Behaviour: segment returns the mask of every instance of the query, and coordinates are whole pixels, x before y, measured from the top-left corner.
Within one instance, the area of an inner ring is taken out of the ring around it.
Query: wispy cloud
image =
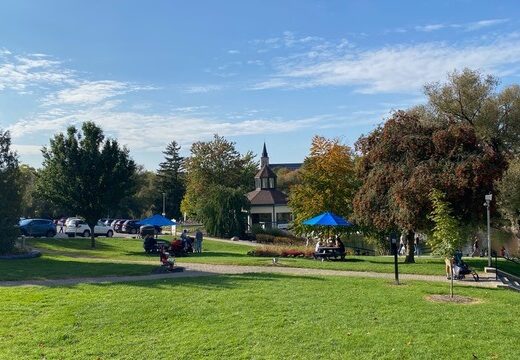
[[[257,52],[266,52],[274,49],[285,48],[292,48],[300,46],[305,46],[312,43],[317,42],[322,42],[323,38],[315,36],[299,36],[293,32],[289,31],[285,31],[281,36],[264,39],[257,39],[250,42],[257,48]]]
[[[206,93],[221,90],[223,87],[220,85],[213,85],[209,84],[211,85],[206,85],[190,86],[184,89],[184,92],[191,94],[200,93]]]
[[[476,31],[485,28],[505,23],[509,21],[509,19],[488,19],[474,22],[464,23],[442,23],[430,24],[415,26],[415,31],[429,32],[446,29],[461,29],[465,31]]]
[[[50,58],[43,54],[35,54],[19,56],[13,55],[8,49],[0,49],[0,91],[9,89],[21,92],[26,92],[30,89],[51,85],[64,84],[71,84],[75,82],[74,77],[74,72],[63,67],[61,62]]]
[[[84,81],[76,86],[63,89],[47,96],[42,102],[46,105],[58,105],[69,104],[78,105],[90,105],[121,95],[134,91],[154,89],[151,87],[140,86],[118,81],[108,80],[103,80],[99,81]]]
[[[100,125],[108,135],[115,137],[123,144],[127,145],[132,150],[145,151],[150,150],[149,138],[143,135],[143,128],[149,134],[153,134],[154,142],[162,147],[168,143],[174,136],[184,146],[190,146],[193,142],[210,138],[215,132],[225,136],[233,136],[291,132],[299,129],[312,127],[325,119],[326,115],[297,119],[283,120],[279,119],[249,118],[239,121],[233,121],[210,117],[200,117],[190,114],[190,109],[183,113],[179,111],[169,114],[146,114],[130,111],[119,111],[107,104],[106,106],[45,112],[36,116],[21,120],[7,127],[15,141],[35,134],[51,136],[58,131],[64,131],[69,125],[79,125],[85,121],[93,121]],[[21,154],[33,155],[35,147],[19,146],[19,150]],[[256,112],[250,112],[248,116],[255,116]],[[171,133],[174,127],[175,132]]]
[[[276,73],[268,79],[254,84],[251,89],[290,88],[299,88],[325,86],[352,86],[357,92],[366,93],[397,92],[414,92],[421,88],[424,83],[439,80],[445,77],[448,72],[466,67],[476,68],[499,75],[515,73],[520,70],[520,40],[515,37],[503,37],[481,45],[473,43],[462,45],[443,42],[431,42],[419,44],[388,46],[379,49],[365,50],[350,49],[348,53],[327,58],[312,59],[307,56],[301,56],[285,61],[280,61],[276,68]]]
[[[239,54],[240,52],[241,51],[234,49],[230,49],[232,50],[228,50],[227,53],[233,55],[235,54]]]

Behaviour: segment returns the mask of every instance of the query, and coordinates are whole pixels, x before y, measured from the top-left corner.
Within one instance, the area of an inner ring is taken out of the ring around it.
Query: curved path
[[[339,276],[373,278],[381,278],[390,280],[394,280],[394,274],[385,273],[350,271],[296,268],[277,266],[250,266],[220,265],[189,263],[182,263],[181,265],[186,269],[182,272],[144,275],[136,276],[116,276],[60,279],[38,280],[8,281],[0,281],[0,287],[25,286],[53,286],[74,285],[86,283],[113,283],[142,281],[207,276],[211,276],[227,274],[268,273],[278,273],[291,275],[310,276]],[[495,288],[502,283],[495,281],[495,277],[487,274],[482,274],[479,283],[469,279],[456,281],[456,285],[462,285],[478,287]],[[407,274],[400,274],[400,281],[406,281],[410,280],[419,281],[447,282],[446,278],[442,276]]]

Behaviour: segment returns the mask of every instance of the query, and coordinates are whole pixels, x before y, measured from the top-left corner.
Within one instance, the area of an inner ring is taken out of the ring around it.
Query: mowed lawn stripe
[[[520,329],[515,326],[520,313],[517,294],[504,290],[457,288],[456,293],[480,299],[480,303],[472,305],[432,303],[424,299],[428,294],[448,293],[447,284],[411,282],[403,286],[396,286],[385,280],[330,277],[304,277],[275,274],[246,274],[135,283],[84,285],[58,287],[0,288],[0,358],[73,358],[77,359],[110,358],[240,359],[315,359],[319,358],[402,359],[471,358],[473,353],[479,358],[515,359],[520,350]]]

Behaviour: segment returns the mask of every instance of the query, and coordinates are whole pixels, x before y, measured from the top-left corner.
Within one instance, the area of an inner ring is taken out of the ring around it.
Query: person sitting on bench
[[[315,252],[316,253],[320,253],[322,252],[321,248],[323,245],[322,241],[320,240],[316,243]]]
[[[344,255],[346,251],[345,248],[345,247],[339,236],[336,237],[335,245],[338,249],[337,251],[340,255]]]

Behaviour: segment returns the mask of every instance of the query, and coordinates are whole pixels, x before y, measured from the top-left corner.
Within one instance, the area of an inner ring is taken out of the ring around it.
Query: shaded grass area
[[[41,257],[33,259],[13,260],[0,261],[0,280],[5,281],[34,279],[38,280],[68,278],[86,277],[117,276],[140,275],[149,274],[158,266],[150,264],[105,262],[97,261],[94,259],[75,258],[57,255],[45,255]]]
[[[473,305],[431,303],[424,299],[427,295],[448,293],[447,285],[432,283],[410,282],[402,286],[394,286],[384,280],[330,277],[301,277],[276,274],[250,274],[240,275],[166,280],[121,284],[86,284],[73,286],[0,288],[0,359],[43,358],[106,359],[110,358],[235,359],[447,359],[451,358],[516,359],[520,351],[520,328],[516,326],[520,312],[517,293],[503,290],[456,288],[457,294],[481,299],[480,303]]]
[[[44,255],[40,259],[24,260],[0,260],[0,280],[44,279],[112,275],[136,275],[149,274],[159,266],[158,256],[145,254],[142,247],[142,240],[119,238],[97,238],[97,249],[90,249],[90,239],[77,238],[27,239],[28,244],[42,250]],[[203,253],[177,258],[178,264],[189,263],[271,266],[272,258],[254,257],[246,255],[253,247],[239,244],[205,240],[203,244]],[[388,256],[352,256],[343,261],[327,261],[323,262],[310,259],[296,258],[287,258],[279,259],[278,266],[337,270],[365,271],[389,273],[393,272],[393,258]],[[428,257],[418,257],[415,264],[404,264],[400,258],[399,271],[402,273],[432,275],[444,275],[444,259]],[[469,265],[478,271],[482,271],[487,262],[486,258],[466,258]],[[520,275],[520,266],[513,263],[501,261],[501,266],[511,273]]]

